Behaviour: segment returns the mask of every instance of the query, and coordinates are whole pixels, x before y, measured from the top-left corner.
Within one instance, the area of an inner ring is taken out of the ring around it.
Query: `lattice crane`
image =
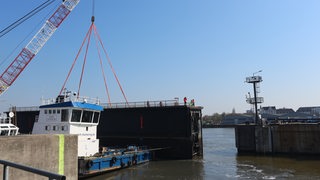
[[[26,46],[22,50],[18,55],[2,74],[1,73],[0,80],[0,95],[2,95],[13,83],[29,63],[41,49],[55,31],[66,18],[79,2],[81,0],[63,0],[63,2],[46,22]]]

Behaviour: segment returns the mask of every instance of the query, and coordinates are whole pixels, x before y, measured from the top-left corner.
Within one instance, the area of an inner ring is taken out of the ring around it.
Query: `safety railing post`
[[[3,180],[8,180],[9,172],[9,167],[7,165],[3,165]]]
[[[9,167],[17,168],[18,169],[32,173],[47,177],[50,180],[66,180],[66,176],[54,173],[53,173],[39,169],[34,168],[27,166],[22,165],[15,163],[3,160],[0,160],[0,164],[2,164],[4,168],[3,169],[3,180],[8,180],[9,178]]]

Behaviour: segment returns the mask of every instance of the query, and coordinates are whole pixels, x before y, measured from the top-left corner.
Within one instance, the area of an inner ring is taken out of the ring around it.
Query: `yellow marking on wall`
[[[63,134],[59,134],[59,157],[58,168],[58,172],[60,175],[64,175],[64,151],[65,139]]]

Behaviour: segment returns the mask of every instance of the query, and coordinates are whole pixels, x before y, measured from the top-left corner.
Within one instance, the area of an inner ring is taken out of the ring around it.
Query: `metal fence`
[[[178,101],[180,100],[176,99],[172,100],[167,100],[149,101],[145,101],[131,102],[111,103],[101,103],[99,100],[95,99],[90,99],[91,102],[92,100],[94,101],[90,103],[98,104],[104,107],[105,108],[127,108],[146,107],[161,107],[176,106],[180,106],[184,105],[189,107],[196,106],[193,104],[190,103],[192,102],[184,103]],[[13,111],[19,112],[30,111],[39,111],[40,108],[37,106],[33,106],[31,107],[12,107],[8,110]],[[49,102],[53,103],[53,99]],[[48,103],[49,101],[45,102]],[[43,104],[45,104],[44,101]]]
[[[12,167],[25,171],[40,175],[46,177],[50,180],[64,180],[67,178],[63,175],[57,174],[42,170],[33,168],[31,167],[26,166],[11,162],[3,160],[0,160],[0,164],[3,164],[3,180],[9,180],[9,167]]]
[[[176,100],[161,100],[157,101],[145,101],[135,102],[131,102],[125,103],[127,102],[119,103],[101,103],[102,106],[104,106],[104,108],[128,108],[145,107],[163,107],[172,106],[176,106],[183,105]]]

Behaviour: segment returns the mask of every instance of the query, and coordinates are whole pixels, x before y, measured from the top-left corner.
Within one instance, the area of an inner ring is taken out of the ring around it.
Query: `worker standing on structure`
[[[195,106],[195,104],[194,99],[192,99],[190,104],[191,106]]]
[[[187,103],[187,97],[184,97],[184,105],[188,104]]]

